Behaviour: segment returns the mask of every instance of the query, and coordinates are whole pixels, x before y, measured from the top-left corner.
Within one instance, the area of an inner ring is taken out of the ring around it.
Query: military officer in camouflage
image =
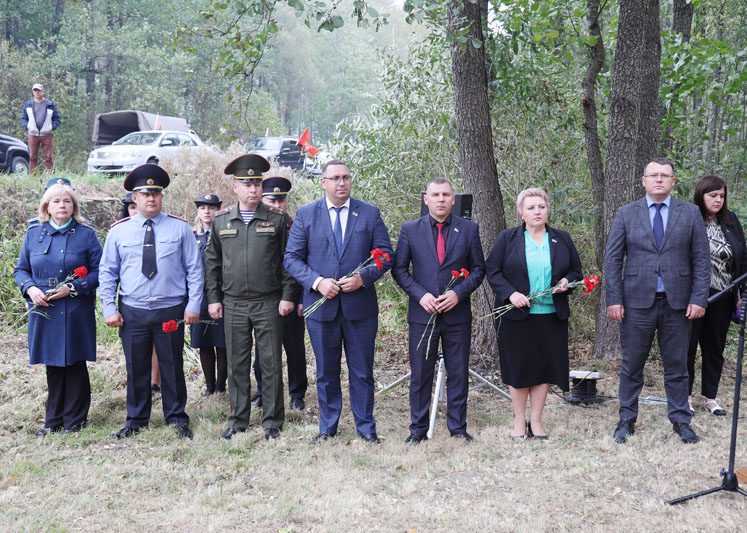
[[[250,377],[253,333],[259,348],[261,370],[263,377],[262,389],[263,405],[262,425],[267,440],[278,438],[284,422],[284,409],[281,356],[282,318],[293,311],[299,290],[297,283],[283,268],[283,256],[289,230],[284,213],[261,202],[262,174],[271,168],[266,159],[256,154],[248,154],[235,159],[225,169],[225,173],[234,175],[234,190],[239,202],[216,216],[206,254],[205,273],[209,315],[214,319],[224,318],[228,364],[228,389],[231,405],[228,427],[221,435],[223,439],[231,439],[236,433],[245,431],[249,423],[250,411]]]

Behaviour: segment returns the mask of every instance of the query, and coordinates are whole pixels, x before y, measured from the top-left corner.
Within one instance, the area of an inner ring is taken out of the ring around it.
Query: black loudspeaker
[[[455,194],[455,204],[452,212],[458,216],[467,219],[471,219],[472,213],[472,206],[473,198],[471,194]],[[428,208],[423,199],[425,192],[421,193],[421,216],[424,216],[428,214]]]

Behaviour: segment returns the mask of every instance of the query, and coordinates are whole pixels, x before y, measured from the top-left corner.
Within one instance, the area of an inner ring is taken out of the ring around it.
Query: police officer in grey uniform
[[[124,181],[125,190],[132,191],[138,214],[112,225],[106,240],[99,275],[100,293],[106,325],[119,328],[127,365],[127,418],[124,427],[114,435],[118,438],[128,438],[148,425],[151,412],[151,356],[154,343],[162,376],[162,394],[164,417],[167,424],[175,426],[178,437],[191,439],[193,434],[189,427],[189,418],[185,411],[187,395],[183,366],[184,324],[192,325],[198,321],[203,289],[203,273],[200,252],[191,228],[186,221],[162,212],[163,192],[170,180],[165,170],[154,164],[145,164],[132,171]],[[169,333],[163,324],[172,320],[179,322],[177,330]]]
[[[248,154],[237,158],[225,168],[225,173],[234,175],[234,190],[239,202],[216,216],[206,254],[205,271],[209,314],[214,320],[224,317],[224,322],[228,360],[228,389],[231,405],[228,427],[221,435],[223,439],[231,439],[236,433],[245,431],[249,423],[251,382],[250,377],[252,354],[252,331],[258,345],[263,382],[263,405],[262,425],[267,440],[278,438],[285,419],[283,392],[281,353],[282,333],[282,317],[293,312],[299,288],[295,281],[283,268],[283,256],[289,228],[282,212],[261,203],[262,174],[271,168],[266,159],[255,154]]]

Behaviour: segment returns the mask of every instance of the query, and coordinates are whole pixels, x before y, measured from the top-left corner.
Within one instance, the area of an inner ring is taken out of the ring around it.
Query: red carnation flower
[[[452,278],[458,278],[462,275],[461,274],[460,272],[456,270],[452,270],[451,275],[452,273]]]
[[[585,277],[583,280],[585,287],[583,290],[583,293],[591,293],[595,287],[599,284],[599,278],[595,275],[591,275],[593,276]]]
[[[382,261],[379,257],[375,257],[374,260],[376,266],[378,270],[383,270],[384,266]]]
[[[75,276],[79,278],[83,278],[87,276],[89,272],[88,273],[88,269],[84,266],[76,267],[73,271],[74,276]]]
[[[468,269],[464,268],[461,269],[461,274],[465,279],[468,278],[469,273]]]
[[[382,255],[384,259],[388,262],[391,261],[390,255],[388,253],[384,252],[383,251]]]
[[[162,326],[162,330],[166,333],[170,333],[174,332],[178,330],[178,324],[176,320],[170,320],[166,322],[163,322]]]

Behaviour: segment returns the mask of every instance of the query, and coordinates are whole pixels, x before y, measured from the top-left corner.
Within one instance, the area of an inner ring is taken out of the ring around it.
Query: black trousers
[[[176,425],[187,425],[190,419],[185,412],[187,393],[183,367],[184,323],[180,323],[177,332],[165,333],[162,328],[163,323],[170,320],[183,320],[185,304],[166,308],[151,310],[132,307],[120,303],[120,311],[125,321],[119,332],[125,354],[127,370],[127,412],[126,427],[139,428],[148,425],[151,413],[151,364],[152,348],[155,344],[161,375],[161,386],[164,417],[167,424]]]
[[[91,392],[89,376],[86,361],[80,361],[69,366],[61,367],[46,365],[46,372],[48,391],[48,398],[46,404],[45,427],[51,428],[60,427],[70,430],[79,425],[83,425],[87,420],[91,398]]]
[[[426,328],[425,324],[409,323],[409,347],[411,376],[409,396],[411,416],[410,433],[419,436],[425,436],[429,426],[429,412],[432,393],[435,364],[438,358],[438,346],[441,341],[447,375],[446,387],[447,393],[447,427],[452,435],[466,433],[466,423],[467,410],[469,360],[471,336],[471,323],[446,324],[440,318],[435,321],[432,337],[430,326],[418,350],[417,346]],[[431,340],[426,358],[426,348],[429,336]]]
[[[283,345],[286,355],[287,362],[288,384],[290,398],[303,400],[308,386],[308,381],[306,371],[306,356],[304,339],[305,331],[305,322],[303,317],[299,317],[295,309],[291,314],[283,317]],[[257,383],[257,395],[261,397],[262,389],[262,378],[258,354],[258,344],[255,350],[255,357],[253,368],[255,379]]]
[[[695,361],[698,344],[701,350],[702,364],[701,394],[707,398],[716,399],[724,361],[723,354],[732,313],[734,309],[733,296],[729,294],[712,303],[707,307],[704,317],[693,321],[688,354],[689,392],[692,396],[695,374]],[[711,288],[710,295],[719,292]]]

